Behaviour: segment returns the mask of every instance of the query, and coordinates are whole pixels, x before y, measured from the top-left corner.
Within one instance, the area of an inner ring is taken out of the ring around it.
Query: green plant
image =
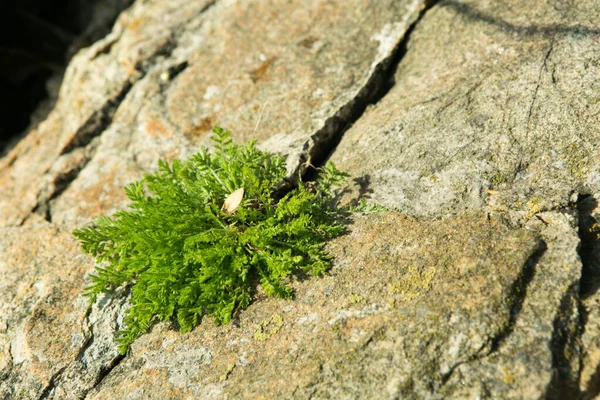
[[[330,257],[324,250],[324,241],[342,233],[344,228],[339,219],[342,212],[332,205],[332,191],[348,177],[331,163],[324,167],[319,179],[312,185],[302,183],[278,200],[273,194],[276,186],[287,175],[282,157],[257,150],[254,141],[243,147],[233,144],[230,138],[231,133],[217,127],[212,138],[216,150],[212,153],[204,148],[187,160],[175,160],[172,165],[160,160],[158,171],[126,187],[125,191],[131,202],[129,211],[119,211],[111,217],[103,216],[96,219],[93,226],[74,231],[84,251],[95,257],[98,263],[95,275],[91,275],[92,283],[84,292],[94,301],[99,293],[113,290],[122,285],[131,284],[131,306],[125,318],[126,327],[118,340],[121,352],[125,352],[131,342],[150,327],[154,321],[176,319],[182,332],[189,331],[205,316],[213,316],[215,324],[229,323],[234,310],[246,308],[251,301],[253,288],[259,283],[267,295],[285,298],[292,297],[292,289],[288,286],[290,275],[303,272],[315,275],[324,275],[330,264]]]

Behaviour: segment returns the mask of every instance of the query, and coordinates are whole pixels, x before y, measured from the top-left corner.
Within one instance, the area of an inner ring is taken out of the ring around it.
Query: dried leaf
[[[235,212],[241,203],[244,193],[244,188],[239,188],[230,194],[225,200],[222,207],[221,211],[222,211],[228,214],[231,214]]]

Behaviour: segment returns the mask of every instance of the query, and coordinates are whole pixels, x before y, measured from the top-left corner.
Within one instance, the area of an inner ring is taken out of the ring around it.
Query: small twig
[[[271,98],[267,99],[261,108],[260,114],[254,129],[253,134],[257,131],[258,128],[262,118],[263,112],[266,106],[270,99]]]

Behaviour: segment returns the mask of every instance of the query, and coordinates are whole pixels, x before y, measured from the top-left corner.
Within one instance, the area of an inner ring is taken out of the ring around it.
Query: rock
[[[563,6],[540,2],[426,1],[197,1],[138,1],[120,15],[110,35],[77,53],[67,69],[56,105],[48,117],[0,161],[0,397],[25,399],[184,398],[503,398],[593,398],[599,394],[598,285],[600,279],[596,201],[598,194],[598,63],[595,50],[599,12],[590,1]],[[232,324],[216,327],[207,318],[190,333],[182,334],[165,321],[137,339],[124,357],[113,344],[128,305],[125,287],[89,305],[83,295],[94,261],[83,254],[69,232],[128,205],[122,187],[154,169],[157,160],[191,156],[216,123],[231,129],[240,143],[255,139],[261,148],[286,155],[291,181],[329,158],[353,177],[342,202],[355,202],[362,196],[391,210],[353,215],[347,234],[327,244],[335,262],[327,277],[294,281],[294,300],[268,299],[259,291],[251,307],[237,313]]]
[[[581,281],[582,291],[582,305],[581,316],[584,327],[581,339],[581,364],[579,388],[582,393],[582,398],[589,399],[593,398],[600,393],[600,382],[598,378],[598,371],[600,363],[600,339],[598,332],[600,325],[600,293],[598,293],[598,287],[600,272],[600,242],[598,238],[599,228],[598,221],[600,217],[596,195],[587,197],[580,202],[579,211],[581,216],[579,229],[582,241],[580,253],[584,265],[583,274],[586,279]]]
[[[540,234],[545,245],[543,254],[530,266],[525,279],[515,291],[516,303],[512,308],[510,326],[486,355],[456,365],[440,393],[443,398],[487,397],[508,399],[533,398],[565,399],[578,397],[578,372],[580,362],[579,287],[582,266],[577,251],[579,240],[575,229],[577,221],[574,215],[553,212],[539,213],[544,222]]]
[[[92,260],[81,253],[78,244],[69,232],[62,231],[45,221],[38,221],[22,227],[5,227],[0,230],[0,269],[2,276],[0,306],[0,341],[2,348],[0,355],[0,395],[4,398],[38,398],[53,381],[76,357],[87,341],[87,333],[82,326],[86,315],[86,302],[80,297],[84,276],[92,264]]]
[[[0,209],[0,221],[19,225],[34,208],[50,214],[49,218],[60,224],[67,223],[72,227],[88,221],[95,216],[124,206],[123,186],[155,166],[157,159],[190,156],[214,124],[222,124],[237,132],[239,141],[271,138],[263,147],[285,153],[295,152],[301,155],[290,157],[290,169],[297,169],[301,160],[316,152],[313,148],[323,141],[381,84],[380,70],[387,66],[410,23],[416,19],[422,2],[379,2],[375,8],[358,2],[356,11],[338,15],[346,5],[317,3],[299,10],[298,4],[289,3],[273,14],[261,9],[264,2],[214,4],[206,0],[192,5],[182,2],[140,4],[123,14],[109,36],[75,57],[66,74],[60,101],[47,121],[5,159],[11,168],[4,168],[0,178],[10,190],[8,199],[19,199],[18,204],[5,203]],[[68,168],[52,165],[71,155],[83,146],[89,154]],[[31,143],[44,136],[39,153],[25,155]],[[349,43],[360,44],[361,52],[346,52]],[[316,15],[330,16],[314,24],[309,23]],[[13,171],[28,179],[14,181]],[[268,21],[271,27],[269,33],[262,28]],[[298,20],[291,30],[288,20]],[[364,14],[362,25],[354,20]],[[338,30],[330,30],[330,24],[339,25]],[[46,191],[32,188],[40,184]],[[3,216],[1,210],[13,210]]]
[[[456,219],[421,222],[392,212],[358,217],[351,226],[351,233],[331,243],[330,250],[337,258],[330,276],[295,283],[295,300],[267,299],[257,302],[239,314],[239,320],[230,326],[216,327],[208,320],[192,332],[183,336],[163,326],[157,327],[134,344],[131,354],[89,395],[92,400],[135,393],[132,398],[146,398],[150,392],[158,398],[180,397],[211,398],[348,398],[404,398],[412,392],[424,394],[437,387],[455,365],[490,351],[492,347],[511,327],[512,310],[522,298],[518,291],[529,284],[531,270],[545,251],[544,242],[525,230],[512,229],[501,223],[488,220],[485,214],[468,214]],[[503,266],[504,274],[490,279],[489,271],[499,264]]]
[[[532,215],[540,211],[567,206],[572,193],[594,193],[599,190],[598,155],[594,145],[600,132],[598,119],[594,117],[600,106],[597,100],[600,84],[596,78],[600,72],[592,52],[595,45],[591,34],[596,31],[589,17],[596,14],[583,2],[572,8],[564,9],[550,7],[544,3],[533,2],[516,13],[508,3],[446,1],[431,9],[411,34],[406,55],[400,63],[395,75],[396,84],[384,98],[364,114],[344,136],[332,158],[341,168],[369,181],[374,201],[412,215],[437,216],[490,205],[496,210],[516,210]]]

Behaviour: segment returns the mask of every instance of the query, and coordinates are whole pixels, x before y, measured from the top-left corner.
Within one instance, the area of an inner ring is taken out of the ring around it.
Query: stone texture
[[[215,123],[236,131],[238,140],[270,139],[263,147],[285,153],[298,153],[289,158],[290,169],[297,168],[306,151],[328,136],[347,114],[380,83],[371,78],[382,65],[388,65],[410,23],[417,18],[422,2],[417,0],[397,2],[389,0],[372,5],[357,0],[355,7],[345,2],[225,2],[203,1],[190,3],[183,1],[138,3],[120,17],[111,35],[75,57],[68,69],[55,112],[4,159],[5,168],[0,167],[0,183],[10,191],[0,202],[0,223],[20,224],[33,209],[47,214],[54,222],[71,227],[90,221],[90,217],[124,207],[123,185],[153,168],[159,158],[183,157],[193,153]],[[359,51],[347,52],[350,45],[358,45]]]
[[[484,207],[488,203],[500,210],[517,210],[529,214],[566,206],[572,194],[596,192],[599,188],[598,152],[596,146],[600,130],[598,94],[600,87],[596,48],[598,11],[588,2],[579,2],[571,7],[553,7],[550,2],[539,1],[517,2],[462,2],[446,1],[431,9],[411,35],[407,52],[395,73],[396,84],[387,96],[370,109],[344,136],[332,159],[355,176],[369,180],[374,201],[413,215],[439,215]]]
[[[600,363],[600,339],[597,334],[600,329],[600,297],[597,292],[592,296],[585,299],[584,304],[587,312],[586,319],[585,331],[582,336],[582,364],[580,384],[580,389],[583,394],[583,398],[588,399],[594,398],[594,394],[600,393],[600,384],[598,374]]]
[[[600,393],[600,380],[598,374],[600,363],[600,338],[598,334],[600,327],[600,294],[598,290],[600,279],[600,243],[598,235],[600,231],[598,203],[597,196],[587,196],[580,204],[579,211],[581,216],[579,229],[582,240],[581,251],[581,257],[584,262],[582,286],[582,318],[584,329],[581,339],[581,353],[582,365],[580,373],[579,387],[582,393],[582,398],[587,399],[593,398]]]
[[[565,5],[552,1],[377,1],[263,0],[137,1],[119,17],[111,34],[78,53],[69,66],[53,111],[0,162],[0,399],[205,398],[457,398],[595,398],[599,393],[600,249],[597,223],[599,75],[597,45],[600,12],[591,0]],[[209,319],[185,335],[163,322],[135,342],[127,355],[119,356],[113,343],[128,304],[125,287],[89,306],[82,294],[94,261],[82,254],[70,232],[100,215],[126,207],[123,186],[155,168],[156,160],[190,156],[216,123],[232,129],[239,143],[256,138],[262,148],[286,154],[291,178],[329,157],[353,176],[342,201],[351,202],[363,196],[392,210],[352,216],[347,234],[328,244],[335,261],[328,277],[293,282],[295,300],[268,299],[259,291],[252,306],[236,315],[231,325],[215,327]]]
[[[70,233],[61,231],[45,221],[38,221],[25,227],[9,227],[0,229],[0,272],[2,276],[0,291],[0,341],[2,348],[0,355],[0,397],[5,398],[37,398],[50,385],[53,378],[75,358],[86,341],[86,333],[82,327],[87,307],[81,300],[81,289],[85,273],[92,264],[91,260],[81,253],[78,245]]]
[[[349,234],[331,243],[330,250],[337,258],[330,276],[295,283],[296,297],[293,301],[265,299],[252,304],[231,326],[216,327],[206,320],[194,331],[183,336],[161,325],[135,343],[130,356],[90,394],[90,398],[101,399],[112,393],[132,393],[131,398],[295,398],[404,398],[412,393],[426,393],[440,386],[444,376],[456,365],[486,353],[511,325],[511,310],[520,297],[517,291],[528,278],[529,270],[544,251],[544,242],[525,230],[511,228],[480,213],[435,222],[419,221],[390,212],[356,217]],[[490,278],[490,270],[502,265],[504,274]]]
[[[528,398],[566,399],[578,397],[578,374],[580,359],[580,338],[579,284],[582,266],[577,251],[579,239],[576,233],[577,220],[575,215],[552,212],[539,213],[541,220],[533,221],[533,225],[537,225],[542,239],[547,246],[541,256],[528,272],[528,282],[514,293],[519,299],[512,311],[511,325],[492,350],[484,356],[457,365],[440,392],[441,398],[462,398],[483,397],[509,399]],[[537,228],[530,225],[531,230]]]

